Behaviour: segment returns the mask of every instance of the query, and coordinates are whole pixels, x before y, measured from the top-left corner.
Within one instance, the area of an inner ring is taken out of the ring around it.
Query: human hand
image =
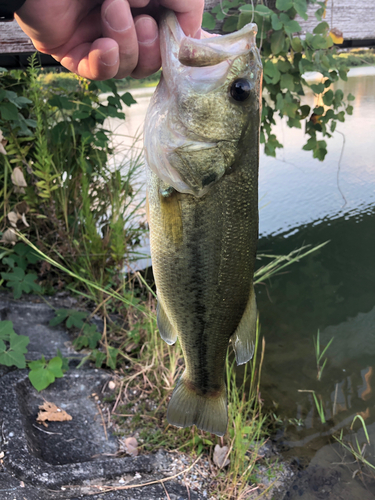
[[[154,73],[161,67],[161,60],[158,27],[156,20],[158,8],[162,6],[175,11],[180,24],[186,35],[199,38],[200,29],[204,4],[204,0],[130,0],[28,0],[16,13],[15,18],[23,30],[30,38],[38,51],[51,55],[65,67],[78,75],[94,80],[103,80],[111,78],[123,78],[130,75],[135,78],[142,78]]]

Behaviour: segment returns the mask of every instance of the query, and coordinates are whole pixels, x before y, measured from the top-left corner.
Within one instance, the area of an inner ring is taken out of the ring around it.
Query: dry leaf
[[[14,208],[15,211],[21,214],[26,214],[28,213],[30,209],[27,203],[28,202],[22,201],[18,203],[17,203]]]
[[[42,423],[46,421],[69,421],[73,419],[67,412],[63,410],[53,403],[46,401],[41,405],[39,407],[40,410],[36,419],[37,423]]]
[[[27,223],[25,213],[20,214],[20,213],[14,211],[10,211],[7,216],[10,223],[14,228],[17,228],[17,224],[18,220],[22,220],[23,224],[27,227],[29,227],[29,224]]]
[[[342,44],[344,40],[342,31],[337,28],[332,28],[329,33],[332,40],[334,44]]]
[[[18,238],[16,234],[13,229],[8,229],[3,233],[2,238],[0,241],[2,243],[9,244],[13,244],[13,245],[17,242]]]
[[[25,193],[25,192],[24,188],[27,187],[27,184],[21,167],[15,167],[11,175],[11,180],[15,187],[14,191],[17,193]]]
[[[17,228],[17,223],[20,218],[20,217],[16,212],[12,211],[7,214],[7,217],[11,225],[15,228]]]
[[[1,130],[0,131],[0,153],[6,155],[7,153],[4,146],[6,145],[7,141],[3,139],[3,134]]]
[[[128,454],[134,457],[138,455],[138,450],[137,448],[138,444],[136,438],[132,437],[129,437],[124,440],[125,447]]]
[[[226,458],[228,451],[228,446],[225,446],[221,447],[218,443],[215,447],[213,457],[213,462],[220,468],[222,468],[226,466],[230,463],[230,459]]]

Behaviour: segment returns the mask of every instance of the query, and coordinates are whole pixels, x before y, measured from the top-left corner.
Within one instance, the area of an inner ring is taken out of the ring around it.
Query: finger
[[[23,30],[32,40],[35,46],[42,52],[49,53],[68,42],[73,35],[80,24],[95,8],[102,1],[98,0],[75,2],[70,2],[69,7],[67,1],[51,2],[46,2],[42,0],[26,1],[23,6],[18,10],[15,17],[17,21]]]
[[[117,42],[120,56],[118,73],[115,78],[123,78],[130,75],[136,67],[138,63],[138,45],[137,36],[132,15],[129,4],[127,0],[105,0],[102,6],[101,12],[102,16],[102,32],[104,37],[110,38]]]
[[[69,70],[83,77],[93,80],[103,80],[115,77],[118,72],[119,64],[119,52],[117,43],[110,39],[106,38],[102,38],[90,43],[83,43],[75,47],[60,60],[60,63]]]
[[[189,0],[188,2],[185,0],[161,0],[160,3],[165,7],[175,11],[180,25],[186,35],[196,38],[199,38],[204,6],[204,0]]]
[[[134,78],[143,78],[156,72],[161,66],[161,61],[159,37],[158,25],[152,17],[144,15],[142,15],[135,18],[134,23],[138,41],[138,62],[137,66],[131,75]]]

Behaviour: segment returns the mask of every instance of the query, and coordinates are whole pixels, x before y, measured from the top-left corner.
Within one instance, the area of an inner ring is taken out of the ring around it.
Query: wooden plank
[[[340,30],[343,34],[344,40],[358,40],[375,39],[375,2],[366,0],[328,0],[326,10],[325,21],[329,24],[331,29],[336,28]],[[296,18],[300,24],[302,29],[302,33],[311,32],[318,23],[314,14],[319,6],[309,4],[308,13],[309,19],[306,21],[300,18]]]
[[[329,23],[332,28],[337,28],[343,32],[344,40],[362,40],[375,39],[375,2],[369,2],[367,0],[328,0],[327,4],[325,20]],[[14,21],[8,23],[4,22],[0,24],[0,54],[16,54],[31,53],[35,51],[34,47],[29,38],[20,28],[17,23]],[[313,28],[318,24],[314,14],[317,8],[317,5],[310,5],[308,10],[309,18],[307,21],[297,18],[302,28],[302,35],[308,32],[312,32]],[[214,6],[219,3],[219,0],[206,0],[205,5],[205,10],[208,11]],[[275,0],[266,0],[263,2],[271,8],[274,8]],[[258,0],[254,0],[255,5]]]
[[[337,28],[343,32],[344,40],[375,40],[375,2],[366,0],[328,0],[326,8],[326,12],[325,21],[327,21],[331,28]],[[318,23],[314,13],[320,6],[310,4],[308,8],[308,20],[306,21],[297,16],[296,20],[300,23],[302,30],[301,34],[303,35],[307,32],[311,32]],[[208,12],[216,5],[221,2],[218,0],[206,0],[205,5],[205,11]],[[264,0],[263,3],[273,10],[275,9],[275,0]],[[254,0],[254,5],[262,2]],[[251,4],[250,0],[245,3]]]
[[[0,54],[15,54],[35,52],[35,49],[29,37],[24,33],[16,22],[15,20],[11,22],[4,22],[0,23]]]

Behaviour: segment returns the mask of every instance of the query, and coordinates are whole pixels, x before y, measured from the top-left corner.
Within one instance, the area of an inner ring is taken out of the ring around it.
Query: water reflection
[[[262,385],[262,396],[268,406],[286,421],[302,420],[305,426],[291,425],[280,431],[279,439],[293,455],[306,456],[310,459],[327,441],[333,431],[350,424],[354,415],[361,414],[375,440],[375,223],[375,142],[373,138],[375,127],[375,69],[367,70],[359,69],[363,74],[339,83],[334,87],[356,96],[354,103],[354,114],[338,125],[338,132],[328,141],[328,155],[323,163],[313,160],[310,152],[301,151],[306,139],[302,130],[290,129],[282,119],[277,122],[275,133],[284,145],[276,160],[262,155],[260,167],[260,253],[285,254],[305,244],[317,244],[330,240],[324,248],[291,267],[287,272],[257,287],[257,296],[262,332],[266,339],[266,351]],[[115,139],[129,145],[130,138],[142,124],[149,97],[140,95],[136,98],[140,104],[128,110],[125,122],[109,120],[109,128],[119,127],[121,134]],[[321,381],[317,381],[317,370],[313,340],[319,328],[323,347],[333,337],[333,342],[326,354],[328,360]],[[323,403],[328,424],[322,426],[311,393],[297,392],[301,390],[314,390]],[[322,464],[329,454],[326,449],[324,453],[315,455],[315,465]],[[314,95],[306,95],[305,102],[313,105]],[[341,153],[345,137],[345,149]]]

